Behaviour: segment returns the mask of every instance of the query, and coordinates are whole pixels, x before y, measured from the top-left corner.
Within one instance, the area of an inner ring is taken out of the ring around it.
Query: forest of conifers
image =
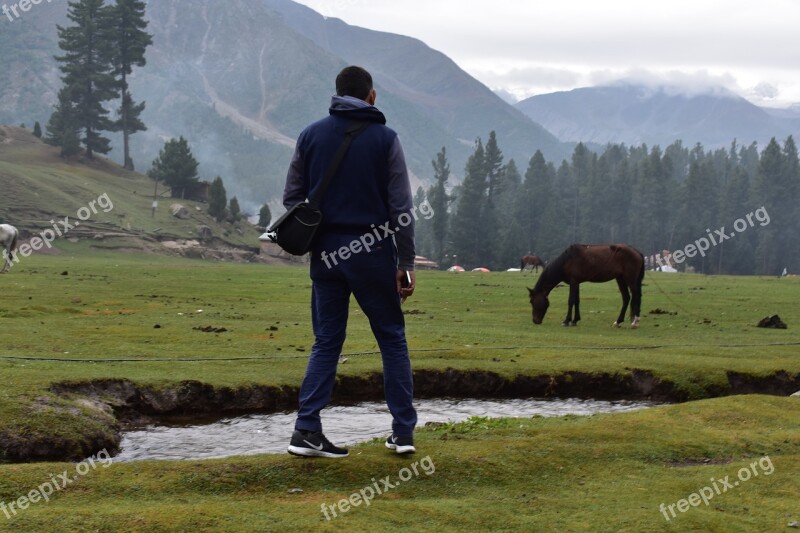
[[[773,138],[762,151],[756,143],[743,147],[732,141],[730,147],[707,150],[699,144],[689,149],[678,140],[663,150],[659,147],[611,145],[595,153],[582,144],[576,145],[570,161],[548,162],[538,150],[523,171],[514,160],[505,161],[493,131],[485,145],[479,138],[465,168],[463,183],[451,188],[446,149],[440,151],[433,162],[433,185],[428,189],[418,188],[414,203],[429,201],[435,215],[431,218],[417,220],[417,253],[439,262],[443,268],[456,263],[466,268],[485,267],[493,270],[519,266],[521,255],[532,253],[551,261],[571,243],[630,243],[647,256],[666,250],[691,250],[700,238],[714,243],[703,254],[695,253],[674,267],[712,274],[750,274],[779,275],[784,271],[797,274],[800,269],[800,166],[796,144],[791,136],[781,143]]]

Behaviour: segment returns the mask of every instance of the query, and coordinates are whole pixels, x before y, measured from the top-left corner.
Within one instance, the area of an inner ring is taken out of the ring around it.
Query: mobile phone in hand
[[[411,279],[410,272],[408,271],[404,271],[404,275],[401,280],[401,288],[407,288],[411,287]],[[401,299],[401,304],[405,302],[407,298],[406,296],[402,296]]]

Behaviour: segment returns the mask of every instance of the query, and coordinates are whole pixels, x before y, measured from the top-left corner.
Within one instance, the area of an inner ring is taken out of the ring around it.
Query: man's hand
[[[415,272],[413,271],[398,270],[396,274],[396,281],[397,289],[402,301],[413,295],[416,285],[416,281]]]

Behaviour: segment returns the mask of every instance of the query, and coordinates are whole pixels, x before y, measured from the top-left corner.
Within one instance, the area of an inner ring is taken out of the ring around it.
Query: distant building
[[[422,256],[416,256],[414,264],[416,269],[431,270],[437,270],[440,268],[438,263]]]
[[[171,190],[171,197],[186,200],[207,203],[209,199],[210,182],[199,181],[182,187],[173,187]]]

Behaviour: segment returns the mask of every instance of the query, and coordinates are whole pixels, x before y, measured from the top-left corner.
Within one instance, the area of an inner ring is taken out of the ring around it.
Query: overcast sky
[[[416,37],[445,54],[492,89],[504,89],[519,98],[628,78],[654,83],[667,80],[695,91],[721,85],[759,104],[780,107],[800,102],[800,1],[794,0],[547,0],[299,0],[324,15],[340,18],[349,24]]]

